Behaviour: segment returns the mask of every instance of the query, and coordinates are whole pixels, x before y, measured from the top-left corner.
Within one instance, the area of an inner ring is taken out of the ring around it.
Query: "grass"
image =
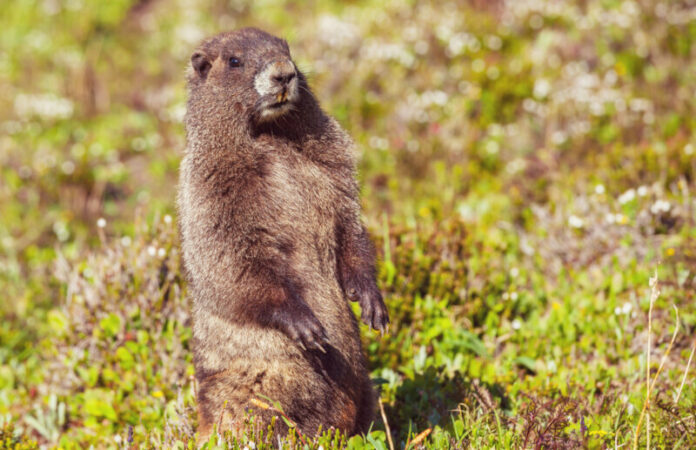
[[[285,37],[325,109],[339,120],[356,140],[365,220],[379,253],[379,282],[392,318],[391,331],[383,337],[362,327],[364,347],[381,402],[372,431],[367,436],[345,437],[330,429],[317,438],[296,431],[278,437],[249,420],[246,437],[237,443],[223,432],[207,448],[279,445],[318,448],[606,448],[691,448],[696,446],[696,389],[693,382],[696,264],[696,144],[693,100],[696,42],[693,2],[622,1],[408,2],[252,2],[210,0],[79,2],[12,2],[0,11],[0,268],[0,446],[15,448],[151,447],[188,448],[197,444],[189,303],[181,270],[173,196],[178,164],[185,142],[181,120],[186,98],[183,73],[192,50],[200,38],[231,28],[254,24]],[[258,399],[284,420],[272,399]]]

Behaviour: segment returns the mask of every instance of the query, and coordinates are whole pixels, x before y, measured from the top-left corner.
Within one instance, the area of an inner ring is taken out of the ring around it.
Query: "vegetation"
[[[696,86],[696,3],[692,1],[623,0],[405,1],[248,2],[237,0],[113,0],[108,2],[33,0],[8,2],[0,10],[0,284],[0,447],[194,447],[196,423],[189,306],[181,270],[174,204],[177,165],[186,142],[181,121],[185,107],[184,69],[198,40],[222,30],[253,24],[285,37],[323,106],[345,126],[357,142],[365,219],[380,253],[379,279],[393,323],[384,338],[363,328],[364,345],[384,410],[370,435],[348,438],[330,430],[317,439],[294,431],[287,437],[273,436],[250,422],[246,440],[234,443],[229,436],[214,437],[208,448],[285,443],[302,447],[389,448],[388,429],[395,448],[427,448],[696,447],[696,388],[692,360],[696,322],[696,117],[693,100]],[[272,399],[259,399],[259,408],[274,408],[284,418]],[[656,380],[647,403],[647,374]]]

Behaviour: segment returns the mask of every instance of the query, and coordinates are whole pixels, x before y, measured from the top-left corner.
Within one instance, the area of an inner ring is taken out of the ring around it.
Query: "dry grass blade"
[[[405,447],[405,449],[409,449],[412,445],[414,447],[418,445],[424,441],[427,436],[431,433],[432,429],[428,428],[422,432],[417,435],[412,441],[408,441]]]
[[[696,339],[694,339],[691,350],[689,358],[683,376],[681,384],[677,393],[676,399],[675,400],[675,404],[678,404],[686,379],[687,375],[689,371],[690,367],[696,348]]]
[[[305,436],[302,432],[297,426],[296,422],[291,419],[285,413],[278,402],[273,402],[269,397],[263,396],[269,401],[275,404],[271,405],[257,398],[253,397],[249,402],[263,409],[270,410],[276,412],[281,416],[283,420],[290,428],[294,429],[303,445],[309,445],[305,438]]]
[[[647,359],[648,364],[647,371],[648,376],[647,381],[647,389],[646,398],[644,402],[634,436],[633,448],[637,450],[640,432],[643,420],[649,410],[650,402],[650,396],[653,391],[659,376],[670,353],[677,336],[679,328],[679,311],[677,307],[673,305],[675,312],[675,329],[671,340],[664,354],[661,359],[660,363],[651,383],[649,375],[650,373],[649,359],[650,349],[650,337],[652,320],[652,311],[655,300],[658,298],[659,294],[657,287],[657,274],[650,281],[651,291],[651,295],[649,313]],[[649,414],[646,423],[646,448],[649,449],[650,440],[649,427]]]
[[[250,401],[253,405],[260,407],[259,408],[265,409],[269,409],[272,407],[271,406],[264,402],[256,398],[251,398]]]
[[[394,445],[392,440],[390,428],[387,419],[381,398],[378,399],[378,400],[381,416],[383,420],[390,450],[394,450]]]

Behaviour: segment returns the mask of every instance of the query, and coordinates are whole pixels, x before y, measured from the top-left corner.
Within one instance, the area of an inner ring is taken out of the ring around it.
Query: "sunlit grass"
[[[83,2],[11,2],[0,9],[0,290],[0,446],[120,447],[143,446],[187,448],[197,445],[189,305],[179,257],[174,196],[178,163],[185,141],[181,122],[185,108],[184,70],[194,45],[205,36],[244,25],[257,25],[288,38],[294,56],[323,105],[355,138],[365,219],[379,253],[379,282],[392,318],[390,333],[381,338],[363,327],[363,342],[382,406],[370,435],[349,438],[329,429],[321,436],[278,436],[254,423],[252,412],[241,440],[224,431],[213,436],[208,448],[274,445],[361,448],[619,447],[642,446],[661,447],[696,447],[696,393],[692,381],[696,246],[694,66],[696,47],[696,8],[689,2],[525,1],[419,2],[255,2],[206,0]],[[661,296],[649,285],[657,270]]]

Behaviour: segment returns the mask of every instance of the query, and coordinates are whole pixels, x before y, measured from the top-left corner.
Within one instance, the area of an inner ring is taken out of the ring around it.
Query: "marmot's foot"
[[[324,328],[309,307],[302,302],[293,302],[293,304],[289,305],[276,313],[273,321],[280,330],[307,350],[313,350],[318,349],[325,352],[324,345],[328,345],[329,341]]]
[[[344,288],[347,296],[352,301],[357,301],[362,309],[362,321],[374,329],[382,332],[387,331],[389,321],[388,312],[381,294],[372,278],[368,276],[351,276],[345,282]]]

